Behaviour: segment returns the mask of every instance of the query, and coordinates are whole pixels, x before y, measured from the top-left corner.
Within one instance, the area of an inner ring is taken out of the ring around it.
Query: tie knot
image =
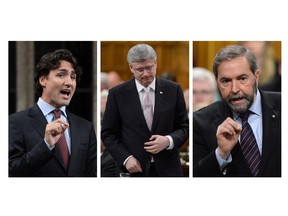
[[[143,88],[145,93],[148,93],[150,91],[150,87],[145,87]]]
[[[54,109],[53,111],[55,118],[56,119],[60,118],[61,114],[61,110],[59,109]]]
[[[242,121],[247,121],[249,116],[252,112],[249,110],[244,113],[242,113],[238,116],[240,117]]]

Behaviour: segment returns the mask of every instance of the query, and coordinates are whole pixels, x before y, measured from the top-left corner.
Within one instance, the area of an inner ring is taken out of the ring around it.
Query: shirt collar
[[[139,94],[145,87],[142,85],[135,79],[136,87]],[[156,80],[155,82],[156,78],[155,76],[152,82],[148,87],[150,87],[155,93]]]
[[[56,108],[46,102],[40,97],[39,98],[37,104],[45,117],[55,109],[56,109]],[[66,106],[62,106],[60,109],[66,118],[67,118],[66,110]]]
[[[255,99],[253,103],[249,109],[251,112],[261,117],[262,115],[261,100],[261,96],[259,91],[257,88],[257,91]],[[233,112],[234,119],[237,119],[239,117],[239,113],[237,113]]]

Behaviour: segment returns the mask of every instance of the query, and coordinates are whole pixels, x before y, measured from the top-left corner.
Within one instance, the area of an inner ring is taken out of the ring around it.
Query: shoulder
[[[22,118],[35,115],[41,113],[41,111],[37,105],[36,104],[31,107],[21,111],[19,111],[15,113],[10,114],[9,117],[11,119],[15,119]]]
[[[260,93],[263,99],[263,103],[273,103],[277,105],[281,105],[281,93],[279,92],[262,91],[260,89]]]
[[[180,86],[178,83],[165,79],[157,77],[156,80],[156,84],[164,87],[165,86],[173,88],[179,88]]]
[[[135,79],[131,79],[114,87],[109,90],[109,93],[112,93],[110,92],[114,93],[126,91],[128,89],[134,87],[136,88]]]
[[[281,93],[279,92],[263,91],[262,93],[265,94],[271,98],[275,99],[278,100],[276,99],[281,99]]]
[[[18,111],[20,112],[13,113],[9,115],[9,118],[16,118],[23,117],[28,115],[28,110],[30,109],[25,109],[27,110]]]
[[[161,78],[156,78],[156,92],[158,92],[159,91],[165,93],[163,94],[170,97],[170,98],[174,96],[176,97],[183,96],[183,92],[179,84],[175,82]],[[184,101],[184,96],[183,99]]]
[[[208,120],[208,121],[212,119],[217,117],[218,116],[226,115],[228,114],[229,116],[229,111],[226,106],[222,101],[217,101],[213,103],[212,104],[202,108],[200,110],[193,112],[193,119],[198,120]]]

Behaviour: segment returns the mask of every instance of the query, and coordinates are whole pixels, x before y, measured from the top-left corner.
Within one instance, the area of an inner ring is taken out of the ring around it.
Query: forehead
[[[212,85],[208,79],[204,79],[206,80],[193,80],[193,89],[212,89]]]
[[[74,68],[72,63],[69,62],[64,60],[61,60],[60,63],[59,68],[72,68],[73,69]]]
[[[140,62],[133,62],[131,65],[135,68],[137,68],[149,66],[154,63],[155,63],[155,61],[151,59],[147,59],[147,60]]]
[[[253,74],[251,70],[250,71],[250,66],[247,59],[243,56],[244,57],[239,57],[229,60],[223,62],[219,65],[218,70],[218,77],[223,77],[221,76],[227,77],[240,76],[238,75],[245,74]]]
[[[74,68],[73,64],[67,61],[63,60],[61,60],[59,66],[59,67],[54,70],[51,71],[61,71],[65,72],[76,73],[74,69]]]

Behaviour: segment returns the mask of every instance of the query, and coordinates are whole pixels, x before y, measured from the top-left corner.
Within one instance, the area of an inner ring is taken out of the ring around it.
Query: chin
[[[237,106],[233,105],[230,104],[230,108],[235,112],[243,113],[247,111],[249,107],[246,105],[241,105]]]
[[[148,80],[150,81],[147,81],[143,82],[143,85],[146,86],[150,85],[152,82],[153,81]]]
[[[68,106],[70,104],[70,100],[68,101],[60,101],[62,102],[58,103],[58,106],[62,107],[63,106]]]
[[[64,106],[68,106],[70,103],[70,101],[66,101],[68,102],[64,102],[63,105]]]

